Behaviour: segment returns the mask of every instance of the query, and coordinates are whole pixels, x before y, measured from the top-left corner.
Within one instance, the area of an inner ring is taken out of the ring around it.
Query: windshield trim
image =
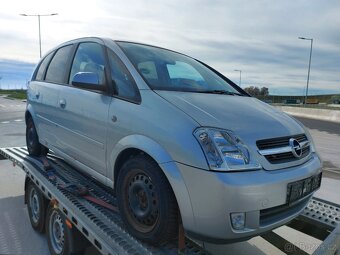
[[[192,92],[200,92],[198,91],[190,91],[170,89],[159,88],[151,86],[145,77],[143,76],[138,68],[133,61],[131,61],[126,51],[120,44],[121,43],[127,43],[146,46],[160,49],[165,50],[182,55],[191,59],[194,61],[196,61],[204,66],[213,72],[226,82],[237,91],[242,95],[246,96],[251,97],[247,92],[237,85],[232,81],[216,70],[210,66],[203,62],[197,59],[182,53],[169,49],[166,48],[153,45],[142,43],[130,41],[118,40],[114,40],[114,41],[123,52],[140,76],[151,90],[173,91]]]

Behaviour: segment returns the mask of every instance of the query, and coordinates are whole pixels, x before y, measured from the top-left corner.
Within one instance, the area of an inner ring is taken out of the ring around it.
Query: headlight
[[[229,131],[221,130],[210,128],[199,128],[195,130],[194,134],[201,146],[203,150],[210,168],[212,170],[224,171],[247,170],[251,170],[260,169],[261,165],[254,159],[251,156],[245,144],[237,137],[233,133]]]

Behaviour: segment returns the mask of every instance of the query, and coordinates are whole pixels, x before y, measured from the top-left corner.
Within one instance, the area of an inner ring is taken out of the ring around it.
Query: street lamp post
[[[26,16],[24,17],[31,16],[38,17],[38,21],[39,35],[39,45],[40,55],[40,59],[42,56],[41,41],[41,33],[40,18],[42,16],[53,16],[58,15],[57,13],[53,13],[51,14],[35,14],[31,15],[25,14],[19,14],[22,16]]]
[[[238,70],[236,69],[233,71],[236,71],[240,73],[239,81],[239,85],[241,88],[241,76],[242,70]]]
[[[310,51],[309,64],[308,71],[307,82],[306,91],[304,103],[305,104],[307,103],[308,91],[309,84],[310,70],[311,64],[312,50],[313,42],[313,38],[298,37],[298,39],[305,40],[309,40],[311,43]]]

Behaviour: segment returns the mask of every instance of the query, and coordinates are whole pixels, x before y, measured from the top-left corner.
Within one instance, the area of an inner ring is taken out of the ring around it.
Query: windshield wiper
[[[232,95],[245,96],[239,93],[233,92],[232,92],[225,90],[203,90],[201,91],[196,91],[194,92],[200,93],[215,94],[231,95]]]

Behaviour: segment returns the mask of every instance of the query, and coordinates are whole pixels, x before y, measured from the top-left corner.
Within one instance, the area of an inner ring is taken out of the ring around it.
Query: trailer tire
[[[122,219],[130,233],[139,239],[157,246],[172,240],[177,237],[178,231],[178,222],[179,218],[177,202],[171,187],[166,177],[155,161],[144,155],[140,155],[131,158],[124,164],[119,173],[117,181],[117,200]]]
[[[84,236],[73,226],[70,228],[65,224],[66,218],[63,213],[61,213],[59,209],[55,207],[50,203],[47,210],[46,225],[46,232],[49,250],[52,255],[69,255],[84,254],[85,251],[90,244]]]
[[[33,228],[35,230],[41,233],[43,233],[45,229],[45,218],[47,206],[47,201],[46,199],[38,188],[32,181],[28,181],[25,192],[25,199],[27,203],[27,208],[29,216],[30,221]]]
[[[46,156],[48,152],[48,148],[47,148],[41,144],[40,144],[37,132],[32,118],[28,118],[26,128],[26,142],[28,151],[30,155],[37,156]]]

